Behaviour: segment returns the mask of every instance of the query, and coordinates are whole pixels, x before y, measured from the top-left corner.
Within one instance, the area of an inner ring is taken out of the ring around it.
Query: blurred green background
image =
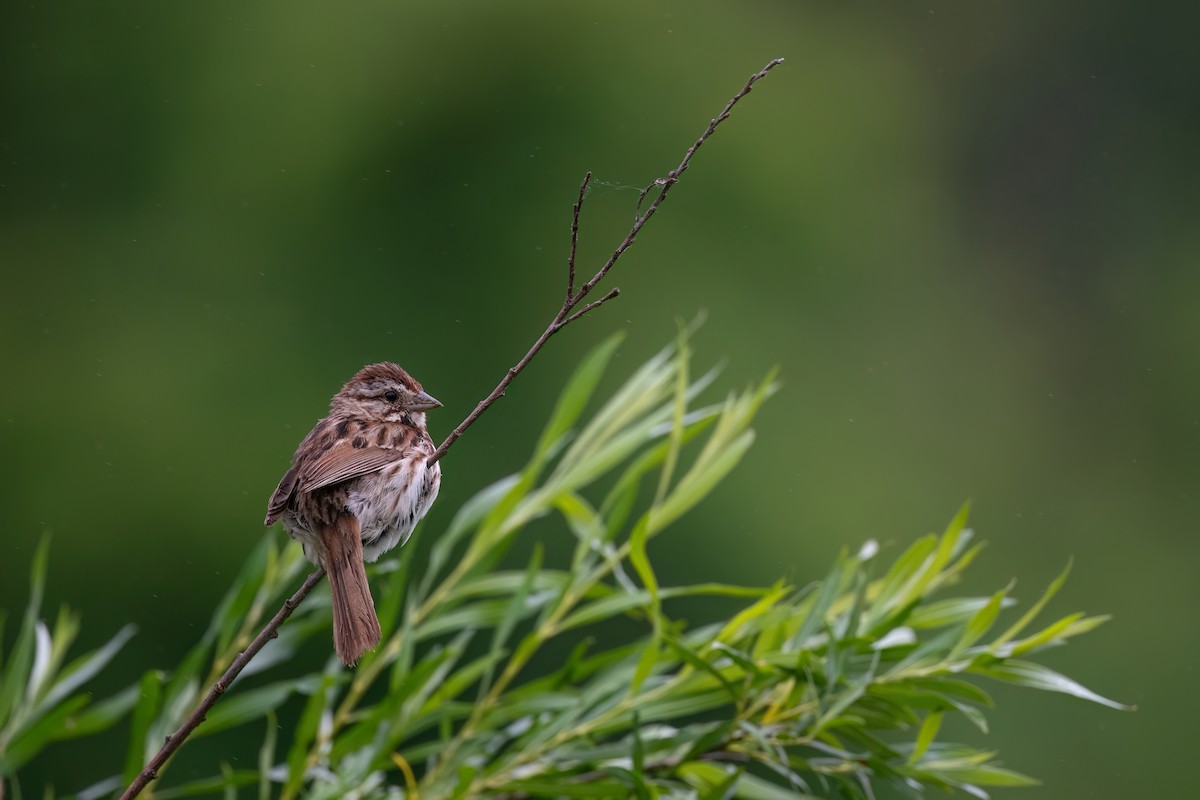
[[[1059,696],[1002,693],[987,744],[1046,786],[1005,796],[1036,798],[1180,797],[1191,793],[1196,640],[1200,312],[1196,72],[1192,23],[1110,3],[822,4],[805,2],[413,3],[7,3],[0,12],[0,352],[6,377],[0,399],[0,608],[22,607],[33,544],[53,531],[49,614],[61,600],[85,611],[82,646],[97,645],[127,620],[141,629],[99,688],[124,686],[147,667],[171,667],[205,625],[212,607],[260,535],[265,502],[297,443],[344,380],[369,360],[396,359],[447,405],[431,419],[436,438],[465,415],[543,328],[562,294],[570,205],[584,171],[596,173],[581,232],[582,270],[593,270],[629,227],[639,187],[664,174],[746,77],[776,55],[787,58],[715,136],[612,276],[623,296],[558,338],[446,459],[442,497],[423,530],[433,537],[467,495],[521,464],[569,368],[601,336],[627,330],[616,372],[626,372],[673,335],[676,317],[709,312],[695,345],[701,364],[726,360],[725,381],[737,386],[781,364],[786,388],[761,413],[759,444],[718,494],[655,544],[661,580],[757,582],[819,578],[839,547],[877,536],[893,556],[917,535],[943,526],[964,498],[975,498],[974,527],[991,543],[967,587],[988,592],[1014,578],[1026,603],[1075,555],[1075,574],[1052,611],[1113,612],[1116,621],[1047,661],[1139,711],[1123,715]],[[27,793],[51,778],[62,791],[120,768],[121,739],[52,749],[23,775]]]

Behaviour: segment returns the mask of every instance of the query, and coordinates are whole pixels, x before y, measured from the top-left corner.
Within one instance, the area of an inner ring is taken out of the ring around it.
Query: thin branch
[[[752,90],[754,84],[784,61],[777,57],[749,78],[747,82],[729,101],[686,152],[679,165],[664,178],[657,179],[652,186],[660,185],[661,189],[644,214],[637,216],[629,232],[598,271],[571,296],[569,292],[561,308],[548,326],[521,360],[509,370],[501,381],[449,435],[434,454],[432,460],[438,460],[487,408],[504,395],[505,389],[541,349],[549,338],[589,309],[585,307],[581,313],[572,315],[572,311],[608,273],[624,253],[634,242],[638,233],[655,213],[683,172],[687,169],[694,154],[730,114],[734,106]],[[590,179],[590,172],[581,185],[579,201],[574,208],[572,245],[568,268],[573,269],[576,238],[576,223],[584,191]],[[574,276],[570,274],[568,282],[569,289],[574,286]],[[605,297],[595,305],[610,298]]]
[[[574,291],[576,255],[577,249],[580,212],[585,197],[585,193],[593,174],[589,171],[581,182],[578,199],[573,207],[571,231],[571,241],[568,259],[568,283],[566,297],[568,301],[572,298]]]
[[[205,720],[207,713],[229,687],[258,651],[271,639],[275,638],[279,627],[293,612],[304,598],[323,578],[325,571],[318,569],[310,574],[295,594],[288,598],[272,618],[246,649],[237,656],[222,676],[216,681],[202,701],[175,732],[167,736],[165,743],[121,796],[121,800],[132,800],[153,780],[158,777],[158,772],[196,727]]]
[[[503,396],[508,385],[519,375],[553,335],[572,322],[620,294],[619,288],[614,288],[598,300],[576,308],[617,262],[664,200],[668,192],[687,168],[693,155],[729,115],[734,105],[750,92],[754,84],[784,61],[780,58],[772,61],[750,78],[686,152],[680,164],[663,178],[656,179],[639,197],[638,210],[646,195],[656,186],[662,187],[644,214],[637,216],[629,232],[594,276],[575,291],[575,267],[580,209],[592,174],[587,172],[580,186],[579,197],[573,207],[570,248],[568,260],[568,289],[561,308],[524,356],[508,371],[497,385],[446,438],[431,457],[431,463],[439,460],[466,430],[497,400]],[[235,659],[201,702],[175,733],[169,735],[162,747],[123,794],[120,800],[132,800],[152,781],[157,778],[159,770],[199,724],[204,721],[205,715],[267,641],[276,637],[280,626],[324,576],[324,571],[319,568],[308,576],[303,585],[290,597],[256,637]]]
[[[600,299],[588,304],[565,319],[560,327],[570,323],[603,304],[603,303],[620,295],[620,287],[615,287]]]

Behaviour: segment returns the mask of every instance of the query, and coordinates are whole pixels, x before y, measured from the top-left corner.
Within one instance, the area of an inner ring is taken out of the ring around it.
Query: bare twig
[[[520,361],[508,371],[501,381],[445,439],[433,456],[433,460],[438,460],[490,405],[503,396],[506,388],[554,334],[592,308],[619,294],[619,290],[574,314],[574,309],[608,273],[627,249],[634,243],[637,235],[665,200],[669,191],[689,165],[694,154],[730,114],[734,106],[753,89],[753,85],[784,61],[780,58],[771,61],[761,70],[751,76],[743,87],[728,102],[717,117],[712,119],[705,130],[686,152],[680,164],[663,178],[658,179],[642,193],[642,198],[655,186],[662,187],[644,214],[637,216],[629,232],[598,271],[572,295],[578,218],[585,191],[591,177],[590,172],[584,179],[580,188],[580,198],[574,206],[571,247],[568,263],[568,292],[562,306],[551,322]]]
[[[580,213],[585,196],[586,190],[593,174],[589,171],[585,176],[580,186],[578,199],[573,207],[571,231],[571,241],[568,259],[568,283],[566,296],[569,300],[574,293],[575,270],[579,223]]]
[[[130,800],[138,795],[146,785],[156,778],[159,770],[199,724],[204,721],[207,713],[267,641],[276,637],[278,628],[293,612],[299,604],[324,576],[324,570],[318,569],[310,574],[295,594],[288,598],[274,616],[245,650],[236,657],[222,676],[216,681],[202,701],[175,732],[167,736],[165,743],[121,796],[121,800]]]
[[[635,240],[637,235],[666,198],[669,191],[689,165],[694,154],[728,116],[736,103],[752,90],[754,84],[783,62],[782,58],[773,60],[757,73],[753,74],[687,151],[679,165],[664,177],[657,179],[640,194],[637,206],[639,212],[643,200],[656,187],[662,187],[644,214],[636,215],[631,229],[602,266],[586,283],[575,289],[575,271],[580,211],[592,176],[587,172],[580,186],[578,199],[573,207],[566,296],[560,309],[523,357],[508,371],[497,385],[446,438],[431,457],[431,461],[438,461],[466,430],[497,400],[504,395],[506,388],[524,369],[553,335],[571,323],[620,294],[620,287],[615,287],[598,300],[577,307],[606,275]],[[266,642],[276,637],[279,627],[325,575],[319,568],[308,576],[304,583],[283,605],[249,645],[235,659],[177,731],[169,735],[162,747],[123,794],[120,800],[132,800],[152,781],[157,778],[159,770],[204,719],[206,714]]]

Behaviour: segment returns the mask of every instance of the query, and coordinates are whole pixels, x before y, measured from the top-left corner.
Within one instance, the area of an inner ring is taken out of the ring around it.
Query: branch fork
[[[553,335],[590,312],[620,295],[620,287],[614,287],[597,300],[579,306],[607,274],[635,240],[637,235],[665,200],[670,190],[678,181],[698,149],[729,116],[732,109],[752,89],[754,84],[784,61],[779,57],[751,76],[686,152],[680,164],[642,190],[637,203],[633,225],[599,270],[576,290],[576,261],[580,213],[593,173],[587,172],[580,185],[578,198],[573,205],[566,291],[562,306],[545,329],[522,358],[507,371],[500,382],[446,438],[431,457],[431,461],[438,461],[466,430],[497,400],[504,395],[509,384],[519,375]],[[121,796],[121,800],[133,800],[149,783],[158,778],[160,769],[205,718],[206,714],[264,645],[278,635],[278,629],[324,576],[324,571],[318,568],[308,576],[296,593],[284,601],[281,607],[250,644],[233,661],[176,732],[166,736],[163,746]],[[644,213],[639,213],[644,201],[655,189],[659,190]]]

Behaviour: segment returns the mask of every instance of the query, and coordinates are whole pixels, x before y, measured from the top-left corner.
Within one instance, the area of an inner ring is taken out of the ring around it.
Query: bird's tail
[[[326,570],[331,588],[333,617],[333,635],[336,652],[344,664],[351,666],[380,641],[381,633],[364,566],[359,522],[352,516],[343,514],[334,526],[322,526],[317,530],[323,546]]]

